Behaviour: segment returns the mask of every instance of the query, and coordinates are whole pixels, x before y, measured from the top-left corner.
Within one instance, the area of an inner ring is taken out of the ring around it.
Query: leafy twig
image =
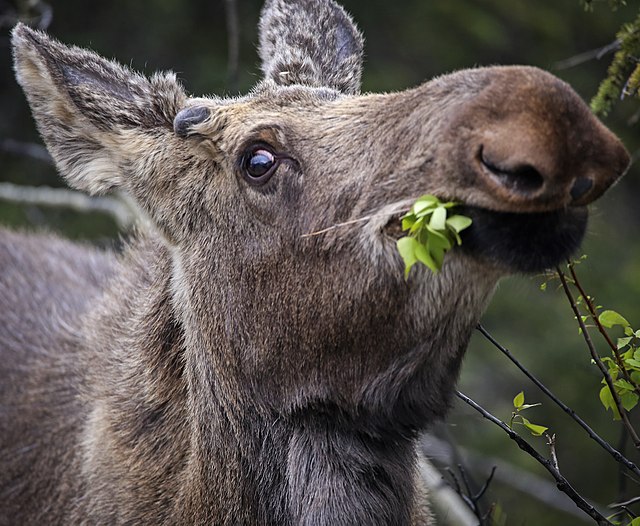
[[[542,456],[525,440],[519,435],[511,429],[506,424],[461,392],[456,391],[456,395],[463,401],[479,412],[482,416],[500,427],[511,439],[515,441],[519,448],[526,452],[542,465],[554,478],[556,481],[558,489],[568,495],[576,504],[581,509],[601,526],[613,526],[611,522],[605,517],[593,506],[589,503],[573,488],[569,482],[554,465],[552,461]]]
[[[556,267],[564,291],[569,301],[591,355],[594,361],[600,370],[610,391],[623,422],[629,433],[636,447],[640,449],[640,438],[631,424],[628,418],[627,413],[615,389],[612,378],[597,352],[576,304],[575,300],[568,285],[566,277],[560,268]]]
[[[477,328],[480,333],[499,350],[559,407],[587,432],[590,438],[600,445],[606,451],[618,462],[640,477],[640,468],[598,435],[576,412],[565,404],[549,389],[525,367],[524,367],[506,347],[502,346],[480,323]]]
[[[636,382],[634,382],[625,366],[624,361],[620,355],[619,349],[613,342],[600,321],[594,305],[590,296],[586,294],[579,280],[572,261],[568,261],[568,267],[571,274],[573,283],[576,287],[584,300],[590,315],[594,323],[612,350],[617,364],[625,379],[632,384],[636,392],[640,395],[640,388]]]

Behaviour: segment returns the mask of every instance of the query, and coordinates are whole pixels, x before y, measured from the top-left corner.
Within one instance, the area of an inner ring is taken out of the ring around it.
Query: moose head
[[[78,313],[81,381],[85,387],[78,408],[87,417],[77,428],[76,490],[87,497],[76,501],[73,518],[91,516],[99,520],[195,523],[426,524],[414,479],[416,434],[445,414],[467,342],[499,278],[507,273],[540,271],[570,255],[580,244],[587,220],[586,206],[622,176],[630,160],[624,148],[566,83],[533,67],[491,67],[460,71],[395,94],[359,94],[364,40],[346,12],[330,0],[267,0],[260,23],[260,53],[264,78],[248,95],[234,99],[190,97],[172,74],[141,75],[83,49],[63,45],[21,24],[13,32],[16,71],[41,133],[62,175],[73,188],[95,194],[121,189],[133,198],[151,226],[130,245],[91,308]],[[395,245],[398,219],[418,196],[426,193],[457,202],[474,223],[463,235],[462,246],[447,254],[440,274],[418,269],[405,281]]]

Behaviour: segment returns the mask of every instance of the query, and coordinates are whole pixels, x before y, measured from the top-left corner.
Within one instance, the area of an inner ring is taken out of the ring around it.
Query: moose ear
[[[149,79],[126,68],[83,49],[65,46],[43,34],[19,23],[13,31],[12,38],[16,76],[26,95],[41,134],[61,173],[73,187],[91,193],[100,193],[122,185],[124,175],[122,171],[130,159],[140,156],[148,137],[164,130],[168,133],[173,132],[173,119],[186,100],[186,95],[173,74],[157,75]]]
[[[265,77],[280,85],[301,84],[316,87],[329,87],[348,94],[357,94],[360,90],[363,50],[363,38],[352,20],[342,7],[331,0],[267,0],[260,20],[260,54]]]

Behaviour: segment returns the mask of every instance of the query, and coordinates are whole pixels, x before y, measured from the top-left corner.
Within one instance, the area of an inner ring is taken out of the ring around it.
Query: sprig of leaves
[[[637,387],[640,382],[640,330],[634,330],[626,319],[616,311],[610,310],[605,310],[598,316],[598,320],[605,328],[612,328],[618,326],[623,328],[625,336],[617,339],[617,348],[620,361],[616,356],[610,357],[603,357],[602,361],[607,367],[612,380],[614,388],[625,410],[630,411],[637,405],[640,399]],[[604,385],[599,394],[600,401],[606,409],[611,409],[615,420],[619,420],[621,417],[609,387],[603,379]],[[625,378],[629,379],[637,385],[634,385]]]
[[[533,407],[540,406],[540,403],[530,404],[526,404],[524,394],[522,391],[516,395],[513,400],[514,411],[508,427],[512,429],[514,424],[520,424],[527,428],[533,436],[542,436],[548,429],[548,427],[532,423],[526,418],[522,416],[521,412]]]
[[[402,217],[402,230],[408,232],[406,236],[397,241],[397,248],[405,264],[405,279],[407,278],[411,269],[415,263],[420,262],[436,274],[441,269],[445,253],[454,246],[461,244],[460,232],[469,227],[473,221],[464,215],[452,215],[447,217],[450,210],[457,205],[453,202],[442,202],[436,197],[432,195],[424,195],[417,199],[407,214]]]

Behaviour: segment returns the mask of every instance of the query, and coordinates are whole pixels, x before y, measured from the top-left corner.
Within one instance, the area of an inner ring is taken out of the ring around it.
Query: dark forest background
[[[455,69],[492,64],[528,64],[547,69],[569,82],[586,101],[593,97],[604,75],[611,56],[581,62],[570,58],[611,43],[621,23],[632,20],[639,7],[635,0],[614,12],[606,3],[596,3],[593,12],[585,11],[579,0],[395,0],[342,0],[367,38],[363,91],[401,90]],[[49,32],[64,42],[86,47],[149,74],[156,70],[174,69],[192,94],[230,94],[247,91],[260,77],[256,47],[260,0],[237,0],[240,51],[237,78],[230,78],[228,59],[228,33],[224,0],[157,0],[121,1],[52,0]],[[525,364],[614,445],[620,442],[620,428],[597,400],[601,380],[580,337],[570,308],[552,280],[545,291],[539,290],[546,277],[513,277],[502,283],[482,323]],[[556,435],[561,470],[582,494],[601,505],[638,494],[636,482],[618,474],[616,465],[487,342],[477,335],[470,345],[459,388],[503,419],[510,419],[512,398],[523,389],[528,402],[543,402],[542,407],[531,410],[530,419],[550,427]],[[506,524],[553,525],[583,524],[579,518],[553,509],[553,505],[541,501],[544,488],[550,489],[550,500],[575,506],[555,491],[548,475],[508,439],[505,434],[465,408],[456,406],[449,418],[435,433],[441,440],[453,440],[474,478],[481,483],[495,463],[499,469],[487,502],[498,502],[507,518]],[[577,267],[584,284],[599,304],[622,313],[636,327],[640,325],[640,182],[638,167],[634,166],[626,178],[593,207],[588,236],[582,251],[589,257]],[[0,180],[26,185],[65,186],[51,165],[16,153],[12,141],[41,144],[24,98],[13,77],[8,36],[16,14],[34,13],[27,3],[0,1]],[[117,244],[118,227],[109,216],[80,214],[67,209],[17,205],[0,199],[0,223],[29,230],[46,229],[104,245]],[[624,141],[636,158],[640,151],[636,107],[632,101],[623,101],[605,121]],[[544,439],[529,439],[546,454]]]

